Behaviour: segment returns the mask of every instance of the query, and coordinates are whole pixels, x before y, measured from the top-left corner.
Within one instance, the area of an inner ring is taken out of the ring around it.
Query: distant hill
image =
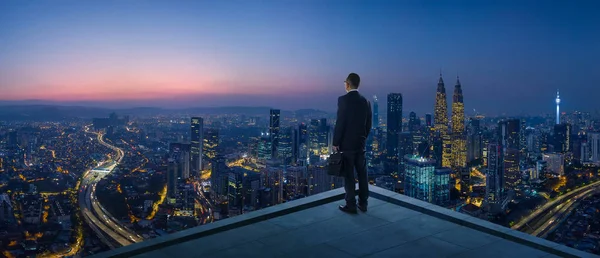
[[[220,107],[201,107],[177,109],[169,109],[153,107],[119,108],[112,109],[106,108],[75,105],[71,106],[46,104],[38,101],[38,104],[29,104],[37,101],[29,101],[16,103],[14,102],[0,101],[0,120],[24,120],[47,121],[55,121],[76,118],[82,118],[87,119],[97,117],[107,117],[110,113],[115,112],[120,115],[144,116],[159,115],[190,115],[223,114],[223,115],[240,114],[251,116],[268,115],[270,107],[244,107],[240,106]],[[327,116],[328,113],[320,110],[304,109],[295,111],[288,111],[282,110],[282,115],[289,115],[293,113],[298,116],[303,116],[318,115]]]

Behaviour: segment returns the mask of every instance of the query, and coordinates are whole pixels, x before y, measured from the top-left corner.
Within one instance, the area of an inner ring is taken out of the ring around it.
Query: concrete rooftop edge
[[[343,187],[330,191],[240,215],[208,224],[177,232],[169,235],[146,240],[142,242],[108,251],[91,256],[95,258],[108,257],[129,257],[157,250],[191,240],[211,235],[296,212],[344,199],[344,192]],[[517,231],[483,220],[479,219],[429,203],[412,198],[374,186],[369,186],[370,197],[378,199],[416,211],[431,216],[448,221],[498,237],[559,256],[566,257],[599,257],[592,254],[581,251],[553,242]]]

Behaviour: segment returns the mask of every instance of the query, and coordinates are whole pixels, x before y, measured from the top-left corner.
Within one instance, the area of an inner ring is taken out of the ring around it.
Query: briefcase
[[[336,176],[341,177],[345,176],[343,169],[343,161],[342,152],[334,152],[329,156],[328,163],[328,168],[327,173],[332,176]]]

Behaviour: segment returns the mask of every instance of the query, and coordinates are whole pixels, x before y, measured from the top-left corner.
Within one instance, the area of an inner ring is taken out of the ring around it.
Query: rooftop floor
[[[355,215],[343,213],[336,208],[342,203],[343,188],[235,217],[121,248],[97,255],[99,257],[136,257],[141,258],[164,257],[350,257],[553,257],[595,257],[592,255],[481,220],[375,187],[371,187],[371,197],[367,213],[360,212]]]

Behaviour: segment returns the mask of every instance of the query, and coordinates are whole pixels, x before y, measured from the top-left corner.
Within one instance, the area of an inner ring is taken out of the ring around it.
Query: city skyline
[[[594,53],[600,53],[597,35],[588,33],[600,24],[584,3],[576,6],[509,2],[499,5],[466,3],[462,5],[386,5],[375,3],[364,5],[334,1],[326,8],[313,1],[298,3],[269,2],[267,6],[246,3],[226,4],[181,2],[176,6],[153,2],[139,3],[118,2],[53,4],[0,2],[0,37],[7,39],[0,47],[0,77],[1,101],[18,101],[36,99],[64,104],[79,103],[99,106],[154,106],[171,108],[233,105],[264,106],[285,109],[315,108],[330,111],[335,110],[335,97],[344,94],[341,81],[350,72],[357,72],[363,79],[360,90],[367,96],[384,96],[394,91],[404,94],[404,110],[415,111],[420,116],[433,111],[436,82],[441,67],[445,79],[451,81],[459,74],[466,95],[465,114],[472,115],[474,110],[487,114],[551,113],[557,87],[563,97],[562,110],[592,110],[600,75],[593,72]],[[509,100],[513,105],[501,105]]]

